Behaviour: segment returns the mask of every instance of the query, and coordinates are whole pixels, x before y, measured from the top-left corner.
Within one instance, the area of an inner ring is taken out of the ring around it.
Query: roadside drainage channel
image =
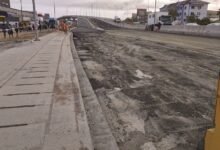
[[[71,45],[72,53],[75,65],[78,78],[81,92],[83,100],[87,115],[87,117],[92,138],[94,147],[97,150],[119,150],[118,146],[109,126],[107,122],[101,107],[95,94],[88,78],[84,70],[81,62],[75,47],[73,39],[73,34],[70,39],[71,41]]]

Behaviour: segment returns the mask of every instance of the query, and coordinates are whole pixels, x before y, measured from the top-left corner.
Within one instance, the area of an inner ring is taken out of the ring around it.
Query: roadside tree
[[[196,22],[196,18],[193,14],[192,16],[188,16],[187,18],[187,22],[190,23],[195,23]]]
[[[175,7],[174,9],[170,9],[168,13],[172,18],[174,20],[176,20],[176,18],[178,14],[177,9]]]

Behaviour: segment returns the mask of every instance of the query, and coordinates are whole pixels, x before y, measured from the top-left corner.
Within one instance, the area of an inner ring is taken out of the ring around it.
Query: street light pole
[[[21,22],[23,22],[23,7],[22,0],[20,0],[21,10]]]
[[[54,20],[56,17],[56,4],[55,0],[54,1]]]
[[[35,3],[35,0],[32,0],[33,6],[33,14],[35,26],[35,41],[40,41],[38,33],[38,24],[37,15]]]
[[[156,10],[157,4],[157,0],[155,0],[155,4],[154,17],[154,27],[156,23]]]

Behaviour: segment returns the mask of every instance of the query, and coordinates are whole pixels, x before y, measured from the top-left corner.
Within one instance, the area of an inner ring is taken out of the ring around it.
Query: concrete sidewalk
[[[84,106],[82,99],[75,68],[71,52],[69,35],[65,35],[60,32],[58,32],[42,37],[40,42],[37,42],[26,44],[20,47],[10,49],[1,53],[0,54],[0,136],[0,149],[5,150],[88,150],[92,150],[93,147]]]

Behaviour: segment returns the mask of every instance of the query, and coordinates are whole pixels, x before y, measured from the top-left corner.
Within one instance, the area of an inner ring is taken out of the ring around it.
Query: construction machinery
[[[215,117],[214,122],[215,127],[211,129],[208,129],[206,133],[205,142],[205,150],[220,150],[220,72],[219,75],[217,90],[216,105]]]

